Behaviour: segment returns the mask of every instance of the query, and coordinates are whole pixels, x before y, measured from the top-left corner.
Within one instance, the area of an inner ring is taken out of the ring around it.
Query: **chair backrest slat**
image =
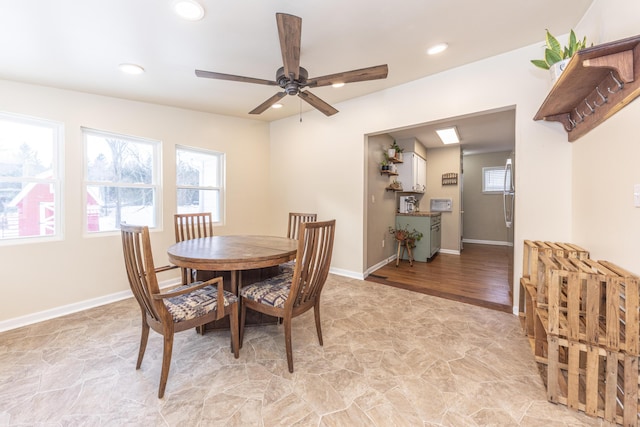
[[[309,222],[300,224],[300,233],[291,292],[287,301],[292,309],[298,306],[315,302],[319,296],[326,281],[330,267],[335,230],[335,220],[320,222]]]
[[[212,213],[191,213],[189,214],[175,214],[174,219],[175,237],[177,242],[199,238],[213,236],[213,228]]]
[[[298,213],[290,212],[289,215],[287,237],[291,239],[298,239],[299,235],[300,226],[302,223],[313,222],[317,221],[317,214],[313,213]]]

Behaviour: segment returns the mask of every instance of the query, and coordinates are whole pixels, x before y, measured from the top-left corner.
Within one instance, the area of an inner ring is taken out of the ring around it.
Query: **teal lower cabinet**
[[[420,212],[411,214],[396,214],[396,228],[407,228],[411,230],[415,229],[423,234],[421,240],[416,242],[416,246],[413,250],[413,257],[415,261],[422,262],[426,262],[436,254],[440,248],[441,237],[440,233],[441,227],[441,214],[428,212],[424,213]],[[408,253],[405,250],[401,259],[408,260]]]

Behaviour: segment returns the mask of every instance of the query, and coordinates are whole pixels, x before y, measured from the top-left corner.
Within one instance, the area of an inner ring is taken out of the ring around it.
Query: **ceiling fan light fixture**
[[[459,143],[460,141],[456,126],[450,127],[436,130],[436,132],[443,143],[444,144],[452,144]]]
[[[175,0],[173,4],[173,8],[176,14],[182,18],[186,20],[195,21],[201,20],[204,16],[205,13],[204,8],[198,1],[194,0]]]
[[[334,83],[333,82],[332,87],[336,88],[340,88],[344,86],[346,84],[343,82],[336,82],[338,83]]]
[[[283,107],[283,105],[284,104],[276,103],[271,106],[271,107],[275,109],[278,109]]]
[[[117,67],[124,73],[129,74],[136,75],[144,73],[144,68],[136,64],[128,63],[122,63]]]
[[[427,54],[432,55],[434,55],[442,52],[448,48],[448,44],[446,43],[441,43],[434,45],[427,50]]]

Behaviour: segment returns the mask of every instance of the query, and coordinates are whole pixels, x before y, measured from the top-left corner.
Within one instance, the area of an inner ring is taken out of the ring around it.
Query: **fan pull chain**
[[[299,98],[299,108],[300,106],[299,113],[299,122],[302,123],[302,100],[303,99]]]

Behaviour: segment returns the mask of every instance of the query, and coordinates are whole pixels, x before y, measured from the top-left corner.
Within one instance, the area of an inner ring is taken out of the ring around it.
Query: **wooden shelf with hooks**
[[[640,35],[595,46],[578,51],[571,59],[536,114],[534,120],[556,121],[561,123],[567,132],[569,141],[573,142],[606,120],[640,95]]]

